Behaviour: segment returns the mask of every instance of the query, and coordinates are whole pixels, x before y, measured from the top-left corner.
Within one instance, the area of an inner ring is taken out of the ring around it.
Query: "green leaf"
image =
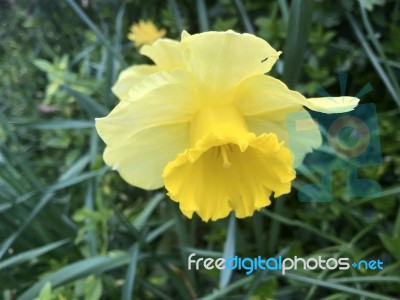
[[[399,259],[400,261],[400,251],[399,253],[400,245],[400,237],[394,237],[387,235],[383,234],[379,234],[379,237],[383,244],[386,250],[397,259]]]
[[[140,252],[139,249],[139,244],[137,244],[133,246],[131,261],[130,261],[128,269],[125,276],[125,282],[122,291],[122,300],[128,300],[132,299],[132,295],[137,269],[138,257]]]
[[[394,298],[389,297],[375,293],[367,291],[360,290],[355,288],[326,281],[303,276],[291,273],[285,273],[285,277],[295,280],[303,282],[321,287],[324,287],[329,289],[336,290],[340,291],[359,296],[360,297],[365,297],[374,299],[387,300],[394,300]]]
[[[130,254],[126,253],[120,253],[116,255],[99,256],[79,261],[68,265],[52,273],[35,284],[22,294],[17,300],[31,300],[37,295],[46,283],[50,282],[52,287],[56,287],[93,274],[100,274],[106,271],[111,270],[126,264],[130,261]]]
[[[126,64],[123,59],[121,55],[115,51],[108,39],[104,36],[97,27],[88,16],[74,0],[66,0],[68,4],[74,11],[83,22],[94,32],[97,37],[101,42],[107,49],[107,50],[111,52],[121,65],[122,67],[126,67]]]
[[[201,32],[208,31],[209,29],[209,24],[208,20],[206,4],[204,0],[196,0],[198,17],[200,25],[200,30]]]
[[[68,129],[79,129],[94,128],[94,123],[93,121],[83,120],[53,120],[51,121],[40,121],[30,122],[20,123],[16,123],[16,125],[25,127],[27,128],[45,130]]]
[[[253,34],[255,33],[254,29],[246,10],[244,5],[242,1],[240,0],[236,0],[234,1],[239,12],[239,13],[241,16],[244,27],[246,31],[247,32]]]
[[[44,254],[62,246],[71,241],[71,239],[66,239],[51,243],[41,247],[33,249],[30,250],[19,254],[14,255],[11,257],[2,261],[0,261],[0,270],[10,267],[12,267],[32,260]]]
[[[33,299],[36,300],[52,300],[52,291],[50,282],[47,282],[43,287],[40,292],[40,293],[37,298]]]
[[[235,240],[236,234],[236,218],[234,213],[231,213],[229,219],[229,223],[227,232],[227,236],[224,245],[223,256],[222,256],[225,260],[235,255],[235,251],[236,247],[235,248],[236,238]],[[233,271],[229,268],[226,268],[221,270],[220,274],[219,287],[220,289],[225,288],[228,284],[231,277]]]
[[[162,193],[158,193],[147,203],[145,208],[135,220],[134,222],[134,226],[139,230],[141,230],[144,226],[149,218],[153,212],[164,198],[166,196]]]
[[[384,5],[385,1],[386,0],[358,0],[360,4],[361,5],[366,9],[372,12],[374,4],[375,5]]]
[[[84,295],[86,300],[97,300],[101,298],[103,289],[101,279],[96,276],[91,275],[87,277],[84,283]]]
[[[283,52],[284,62],[283,79],[289,88],[293,88],[300,74],[301,67],[303,63],[303,59],[311,26],[312,14],[312,0],[304,0],[302,1],[292,1],[290,12],[287,37]]]
[[[93,118],[98,117],[102,117],[108,114],[109,110],[102,105],[94,100],[90,97],[75,90],[66,85],[62,85],[62,86],[70,95],[74,97],[77,102],[84,108],[89,115],[89,116]]]

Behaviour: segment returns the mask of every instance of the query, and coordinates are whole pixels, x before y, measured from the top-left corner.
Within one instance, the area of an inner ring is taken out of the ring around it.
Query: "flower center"
[[[227,152],[229,151],[231,154],[233,151],[231,143],[226,145],[218,146],[217,147],[213,147],[212,150],[213,156],[214,154],[216,158],[220,158],[222,155],[222,164],[224,168],[230,168],[232,164],[229,160]]]

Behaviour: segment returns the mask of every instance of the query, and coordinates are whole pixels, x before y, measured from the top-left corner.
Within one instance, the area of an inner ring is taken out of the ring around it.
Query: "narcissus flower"
[[[351,110],[357,105],[358,99],[348,97],[332,98],[317,98],[307,99],[297,92],[288,89],[284,83],[264,73],[270,71],[280,54],[265,41],[251,34],[239,34],[229,30],[228,32],[209,32],[193,35],[183,32],[181,42],[161,38],[151,46],[144,46],[140,52],[156,62],[153,66],[134,66],[122,72],[112,91],[122,100],[107,117],[96,120],[96,128],[107,146],[104,153],[105,162],[117,170],[128,183],[146,189],[155,189],[165,186],[171,199],[179,203],[182,213],[191,218],[195,212],[205,221],[226,217],[232,209],[239,218],[250,216],[257,210],[270,204],[270,197],[289,193],[292,181],[295,177],[294,167],[300,163],[305,155],[321,144],[321,134],[316,130],[306,138],[292,138],[289,150],[286,117],[288,113],[301,111],[308,114],[304,107],[323,112],[343,112]]]
[[[157,39],[161,38],[166,35],[166,30],[162,29],[159,30],[154,24],[153,22],[140,20],[138,23],[134,23],[130,28],[130,32],[128,35],[128,39],[134,42],[137,47],[139,47],[146,44],[151,44],[157,40]]]

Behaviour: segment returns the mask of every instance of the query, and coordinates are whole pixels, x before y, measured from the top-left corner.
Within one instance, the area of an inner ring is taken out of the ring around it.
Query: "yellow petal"
[[[330,97],[314,98],[310,98],[306,99],[305,105],[312,110],[320,112],[329,114],[334,113],[341,113],[350,111],[354,109],[359,103],[359,99],[355,97],[344,96],[340,97]]]
[[[237,107],[244,116],[249,129],[256,134],[267,133],[275,133],[280,141],[284,141],[286,146],[289,147],[294,157],[294,166],[296,167],[300,165],[306,154],[321,146],[322,138],[318,126],[307,111],[303,109],[302,103],[305,99],[302,95],[297,92],[289,90],[281,81],[269,76],[262,75],[252,77],[242,83],[237,89],[235,100]],[[293,113],[303,114],[301,119],[307,120],[313,125],[311,130],[302,130],[300,134],[294,131],[289,132],[288,123]]]
[[[300,93],[288,89],[286,85],[279,80],[267,75],[257,75],[249,78],[237,87],[234,101],[239,109],[246,117],[251,116],[264,115],[268,114],[270,119],[285,119],[286,114],[292,112],[303,110],[302,103],[305,99]]]
[[[174,40],[168,39],[160,39],[151,45],[146,45],[141,48],[140,53],[148,57],[161,69],[166,69],[164,70],[179,68],[183,68],[185,67],[181,52],[181,48],[180,43]]]
[[[269,71],[278,58],[280,53],[273,49],[267,42],[262,39],[250,34],[239,34],[230,30],[226,32],[208,32],[187,36],[182,40],[183,56],[188,69],[193,72],[210,96],[214,95],[216,97],[215,101],[221,101],[225,99],[216,99],[220,96],[224,95],[224,92],[231,90],[241,81],[255,74],[262,74]]]
[[[168,162],[173,160],[177,155],[189,146],[189,123],[178,124],[148,128],[129,137],[129,130],[126,130],[126,139],[122,141],[118,140],[110,145],[105,149],[103,157],[106,164],[117,170],[123,179],[132,185],[145,189],[156,189],[163,186],[162,172]]]
[[[135,86],[139,83],[149,75],[160,70],[158,67],[150,65],[134,65],[122,71],[119,76],[116,82],[112,88],[113,93],[122,101],[128,99],[128,94],[130,89]]]
[[[291,156],[289,150],[279,143],[274,134],[264,134],[257,137],[252,133],[236,135],[234,125],[230,128],[225,125],[217,128],[197,144],[197,148],[186,151],[178,155],[176,159],[167,165],[163,174],[165,185],[172,200],[179,202],[181,211],[190,219],[195,211],[204,221],[215,220],[226,217],[231,210],[235,211],[236,217],[243,218],[252,215],[257,210],[270,204],[270,196],[273,191],[275,197],[290,192],[291,182],[295,176],[291,163]]]
[[[130,28],[130,32],[128,35],[128,39],[132,40],[131,41],[135,42],[136,46],[139,47],[144,44],[151,44],[158,39],[162,37],[166,34],[166,30],[164,29],[160,29],[160,30],[155,26],[153,22],[149,21],[144,21],[142,20],[137,23],[133,24]]]
[[[181,40],[187,39],[185,38],[192,36],[185,30],[183,30],[181,34]]]
[[[264,132],[269,133],[273,133],[277,135],[279,140],[284,141],[286,146],[289,147],[294,159],[293,164],[294,168],[300,166],[306,154],[320,147],[322,143],[322,137],[318,125],[306,110],[303,110],[297,113],[297,117],[308,123],[307,128],[303,128],[295,122],[294,129],[289,131],[288,122],[292,118],[290,113],[287,121],[286,118],[271,120],[269,118],[270,114],[249,117],[245,118],[249,128],[249,130],[257,134],[260,134]],[[300,113],[302,117],[299,117]]]
[[[182,71],[160,72],[150,75],[134,89],[142,87],[143,91],[140,94],[138,90],[132,94],[141,96],[139,98],[131,97],[126,101],[120,102],[116,107],[107,117],[96,119],[96,129],[107,146],[104,156],[106,163],[112,167],[117,168],[127,181],[137,186],[148,189],[160,187],[161,172],[166,163],[189,146],[189,122],[197,111],[196,88],[190,75]],[[141,166],[150,166],[145,170],[141,167],[135,170],[134,165]]]

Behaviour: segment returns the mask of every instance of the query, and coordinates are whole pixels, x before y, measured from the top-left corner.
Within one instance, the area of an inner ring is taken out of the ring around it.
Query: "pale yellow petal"
[[[117,169],[128,182],[137,186],[150,189],[159,187],[161,183],[161,173],[166,163],[189,146],[189,123],[197,109],[196,88],[190,74],[177,70],[169,72],[158,72],[147,77],[136,89],[143,88],[142,92],[137,91],[133,95],[140,94],[140,98],[130,98],[126,101],[121,101],[107,117],[96,119],[96,128],[100,136],[107,145],[104,156],[107,164]],[[145,165],[150,166],[145,171]]]
[[[250,34],[239,34],[230,30],[226,32],[208,32],[187,36],[182,40],[183,56],[188,69],[195,75],[203,86],[204,91],[207,92],[209,97],[215,96],[215,101],[224,101],[224,99],[218,99],[218,97],[222,97],[224,93],[233,89],[242,81],[251,76],[268,72],[278,58],[280,53],[273,49],[267,42],[262,39]]]
[[[145,189],[157,189],[164,185],[162,177],[162,173],[167,163],[175,159],[177,155],[189,146],[189,124],[187,123],[169,125],[149,128],[137,133],[133,135],[126,134],[126,139],[117,143],[113,143],[105,149],[103,157],[106,164],[117,170],[123,179],[132,185]],[[128,129],[121,129],[128,133]]]
[[[181,98],[186,97],[191,99],[187,99],[187,103],[198,103],[199,97],[199,91],[196,80],[189,72],[183,70],[175,69],[177,70],[163,71],[155,73],[148,77],[129,90],[129,101],[135,101],[147,95],[148,93],[159,89],[172,87],[178,89],[175,91],[183,94]],[[173,95],[171,92],[166,94],[160,94],[160,102],[169,97],[180,97],[180,95]],[[168,102],[167,100],[164,102]]]
[[[198,100],[196,95],[197,91],[191,75],[183,71],[178,70],[169,72],[165,71],[156,73],[149,76],[133,90],[132,96],[126,101],[121,102],[112,110],[108,116],[96,119],[96,127],[99,134],[107,145],[116,145],[123,142],[131,136],[139,132],[149,128],[180,123],[186,123],[190,121],[198,110]],[[138,92],[142,89],[141,93]]]
[[[139,47],[142,45],[147,44],[151,44],[158,39],[162,37],[166,34],[166,30],[164,29],[160,29],[160,30],[155,26],[153,22],[149,21],[148,22],[141,20],[137,23],[133,24],[130,28],[130,32],[128,35],[128,39],[129,39],[134,42],[137,47]]]
[[[185,30],[183,30],[181,34],[181,40],[187,39],[185,38],[192,36]]]
[[[235,94],[234,102],[245,117],[261,115],[268,115],[270,119],[277,119],[281,120],[285,119],[286,114],[292,112],[303,110],[302,102],[304,101],[304,97],[298,92],[290,90],[283,82],[268,75],[258,75],[249,78],[237,87]]]
[[[322,143],[322,137],[318,125],[306,110],[302,110],[296,114],[296,119],[299,119],[299,122],[292,120],[295,122],[292,130],[288,125],[288,124],[294,117],[290,114],[280,120],[279,119],[271,120],[269,118],[269,114],[249,117],[246,118],[249,130],[257,134],[266,133],[275,133],[280,141],[284,141],[285,145],[289,148],[292,153],[294,159],[293,164],[295,168],[301,165],[304,158],[307,154],[320,147]],[[309,124],[303,128],[300,122],[303,120]]]
[[[149,75],[158,71],[159,71],[159,68],[153,65],[134,65],[122,71],[119,76],[116,82],[112,88],[113,93],[122,101],[126,100],[128,97],[129,90],[135,86],[139,83]]]
[[[359,99],[355,97],[343,96],[341,97],[332,97],[310,98],[306,99],[305,105],[312,110],[320,112],[329,114],[334,113],[341,113],[350,111],[354,109],[359,103]]]
[[[289,90],[284,83],[270,76],[261,75],[252,77],[243,82],[237,89],[235,100],[236,105],[245,117],[249,130],[257,134],[266,133],[275,133],[280,141],[284,141],[286,146],[289,147],[294,157],[294,166],[296,167],[300,165],[306,154],[321,146],[322,140],[318,126],[301,104],[305,99],[302,95],[297,92]],[[288,124],[293,120],[295,113],[300,119],[306,119],[313,125],[311,130],[303,130],[300,134],[293,129],[289,131]]]
[[[184,68],[185,66],[182,55],[181,50],[181,46],[179,42],[174,40],[168,39],[163,38],[158,40],[152,45],[146,45],[141,48],[140,53],[148,57],[161,69],[166,69],[164,70],[179,68]]]
[[[358,105],[359,99],[355,97],[344,96],[340,97],[305,98],[304,96],[296,91],[291,90],[281,81],[270,76],[265,75],[261,76],[254,76],[243,82],[238,88],[236,92],[235,98],[238,104],[247,115],[259,114],[261,111],[263,112],[281,110],[287,107],[293,107],[301,105],[315,111],[326,113],[341,113],[351,111]],[[270,100],[266,103],[265,96],[267,93]],[[247,99],[243,101],[239,100],[243,98]],[[262,95],[258,97],[261,92]]]

